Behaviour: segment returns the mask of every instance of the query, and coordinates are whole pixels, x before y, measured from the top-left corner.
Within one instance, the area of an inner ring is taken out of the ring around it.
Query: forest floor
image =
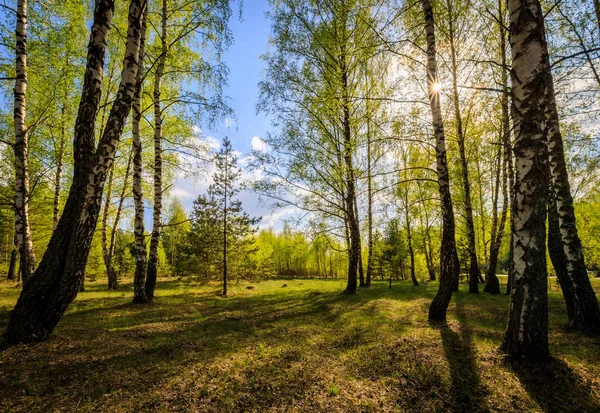
[[[378,281],[355,296],[341,295],[345,280],[276,280],[232,285],[232,297],[220,298],[218,284],[205,285],[192,279],[170,279],[160,280],[155,305],[131,305],[132,290],[130,282],[114,292],[106,292],[104,282],[87,283],[87,291],[78,295],[49,342],[31,346],[15,346],[0,354],[0,412],[96,411],[101,412],[179,411],[228,412],[272,411],[321,412],[464,412],[502,411],[587,412],[600,411],[600,347],[598,338],[584,337],[565,330],[566,308],[554,281],[550,297],[550,344],[553,360],[538,365],[506,360],[497,350],[503,336],[508,308],[508,296],[470,295],[465,284],[453,298],[447,324],[430,325],[427,320],[427,307],[438,286],[433,281],[414,288],[407,282],[396,282],[390,290],[386,282]],[[13,283],[0,281],[0,330],[5,328],[9,312],[20,293]],[[599,291],[600,281],[594,280]]]

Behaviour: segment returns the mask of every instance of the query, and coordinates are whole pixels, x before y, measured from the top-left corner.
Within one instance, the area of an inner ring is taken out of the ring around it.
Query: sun
[[[435,84],[434,82],[433,88],[434,92],[438,92],[441,91],[442,87],[442,85],[441,84],[436,82]]]

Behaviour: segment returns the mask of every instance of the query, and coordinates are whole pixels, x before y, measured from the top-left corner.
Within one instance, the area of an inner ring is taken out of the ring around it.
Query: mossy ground
[[[31,346],[17,346],[0,353],[0,411],[14,412],[89,411],[107,412],[172,411],[230,412],[272,411],[365,412],[506,411],[585,412],[600,411],[600,348],[598,338],[586,337],[565,330],[566,312],[560,291],[553,285],[550,294],[550,343],[553,360],[543,363],[508,362],[497,350],[502,338],[508,311],[508,296],[470,295],[465,284],[453,298],[445,325],[429,325],[426,309],[438,286],[433,282],[414,287],[407,282],[396,282],[390,290],[386,282],[378,282],[354,296],[341,295],[345,280],[276,280],[232,285],[230,298],[220,297],[218,284],[204,284],[192,279],[162,279],[159,284],[154,305],[131,305],[131,284],[124,283],[117,292],[106,292],[104,282],[89,283],[68,311],[49,342]],[[20,290],[4,280],[0,284],[0,329],[4,328]]]

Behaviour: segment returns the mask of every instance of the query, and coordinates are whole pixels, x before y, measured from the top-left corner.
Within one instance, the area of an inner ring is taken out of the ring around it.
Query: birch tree
[[[15,161],[15,224],[20,256],[20,266],[21,276],[24,284],[28,281],[35,268],[35,258],[29,222],[29,180],[28,157],[28,132],[26,122],[27,63],[27,0],[18,0],[16,14],[16,44],[15,48],[16,58],[16,77],[14,89],[14,119],[15,141],[14,145]]]
[[[434,21],[433,10],[429,0],[421,0],[424,16],[427,47],[427,87],[436,144],[435,148],[436,156],[436,167],[441,205],[443,227],[440,264],[440,282],[438,291],[429,308],[429,320],[445,320],[447,307],[451,299],[453,288],[453,280],[455,276],[455,266],[457,262],[454,216],[450,187],[446,150],[446,146],[440,101],[440,93],[441,87],[437,73],[436,41],[434,29]]]
[[[538,0],[509,0],[508,4],[510,16],[510,39],[512,59],[512,116],[514,124],[514,152],[516,165],[514,222],[512,236],[514,252],[513,259],[514,280],[511,292],[508,325],[501,348],[508,355],[533,359],[543,359],[549,357],[548,340],[548,302],[546,258],[545,250],[546,230],[545,226],[548,180],[546,172],[547,160],[547,138],[545,106],[545,96],[548,79],[549,64],[542,9]]]
[[[146,6],[145,0],[132,0],[129,7],[127,41],[119,90],[110,112],[105,130],[96,149],[94,139],[94,126],[100,98],[103,61],[114,4],[111,0],[98,0],[95,7],[81,100],[75,128],[74,147],[74,177],[65,208],[43,258],[31,282],[27,283],[11,315],[4,337],[6,344],[28,343],[46,340],[61,319],[66,309],[76,296],[83,278],[92,238],[98,217],[106,174],[114,159],[115,150],[131,106],[138,64],[142,13]]]

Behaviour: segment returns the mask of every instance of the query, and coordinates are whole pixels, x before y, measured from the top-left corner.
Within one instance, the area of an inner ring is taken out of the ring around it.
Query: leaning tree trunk
[[[162,7],[161,30],[161,53],[155,74],[153,102],[154,110],[154,196],[153,219],[153,228],[151,236],[150,247],[147,269],[147,273],[145,285],[146,295],[149,301],[153,300],[157,277],[158,251],[161,234],[162,192],[162,121],[163,123],[161,104],[161,85],[168,51],[167,46],[167,0],[162,0]]]
[[[568,320],[571,321],[574,317],[575,312],[574,305],[575,301],[573,287],[569,279],[567,267],[567,259],[563,247],[560,230],[560,221],[557,209],[557,205],[553,189],[549,188],[547,212],[548,237],[547,244],[549,256],[564,297],[567,309]]]
[[[513,267],[514,275],[508,323],[501,349],[511,356],[533,359],[543,359],[549,357],[548,340],[548,313],[547,276],[545,246],[546,231],[545,224],[548,181],[546,172],[547,148],[547,132],[544,127],[546,123],[544,110],[547,75],[549,70],[547,46],[545,38],[543,14],[539,0],[509,0],[510,24],[510,39],[513,63],[512,78],[512,112],[514,124],[514,151],[516,162],[516,177],[515,187],[516,203],[512,241],[514,246]]]
[[[11,315],[4,338],[6,344],[29,343],[47,340],[68,307],[76,296],[83,277],[87,260],[101,205],[102,193],[107,171],[114,160],[115,150],[130,110],[136,76],[140,37],[141,16],[146,4],[146,0],[132,0],[129,9],[127,39],[120,86],[109,115],[107,126],[98,144],[98,148],[94,150],[94,126],[101,93],[102,68],[106,43],[114,7],[113,0],[97,0],[88,50],[88,57],[78,116],[76,122],[74,144],[74,176],[68,199],[56,230],[52,236],[46,252],[35,274],[26,285]]]
[[[15,226],[20,252],[20,265],[23,283],[27,282],[35,268],[35,259],[29,222],[29,213],[28,209],[29,197],[28,148],[28,130],[26,124],[27,61],[27,0],[18,0],[16,15],[17,19],[15,32],[16,36],[16,77],[14,89],[14,121],[15,141],[14,145],[15,163]]]
[[[548,135],[548,151],[551,186],[554,193],[553,196],[556,202],[556,208],[566,264],[568,287],[560,279],[563,292],[571,288],[572,294],[563,294],[568,306],[572,308],[572,313],[569,318],[570,325],[577,330],[586,331],[600,331],[600,311],[597,299],[588,276],[581,242],[577,230],[575,214],[566,165],[562,137],[559,126],[558,111],[556,105],[552,75],[547,61],[545,104]],[[568,303],[570,298],[573,303]]]
[[[474,293],[479,293],[478,283],[481,275],[478,263],[476,248],[476,240],[472,206],[469,174],[465,146],[465,136],[462,122],[457,81],[457,72],[456,49],[454,41],[454,22],[451,15],[448,27],[450,40],[451,58],[452,77],[454,113],[459,151],[461,166],[461,174],[464,197],[464,205],[468,243],[469,261],[469,292]],[[447,0],[448,10],[452,10],[449,0]]]
[[[142,149],[140,128],[140,124],[142,116],[141,107],[141,94],[144,72],[143,67],[145,56],[145,47],[148,9],[146,8],[142,20],[142,27],[139,57],[139,67],[136,80],[136,84],[132,106],[132,143],[133,165],[133,179],[134,217],[135,254],[136,262],[134,276],[134,295],[133,302],[143,304],[148,302],[145,289],[146,267],[146,246],[145,242],[144,213],[142,182],[143,176]]]
[[[430,0],[421,0],[425,22],[425,29],[427,41],[427,79],[428,93],[436,142],[436,164],[442,215],[442,235],[440,269],[440,283],[438,291],[429,308],[429,320],[445,320],[447,308],[451,298],[456,276],[455,261],[457,261],[457,254],[455,242],[455,229],[453,209],[450,190],[448,167],[447,163],[445,138],[440,101],[440,94],[436,91],[435,86],[438,81],[433,11]]]

